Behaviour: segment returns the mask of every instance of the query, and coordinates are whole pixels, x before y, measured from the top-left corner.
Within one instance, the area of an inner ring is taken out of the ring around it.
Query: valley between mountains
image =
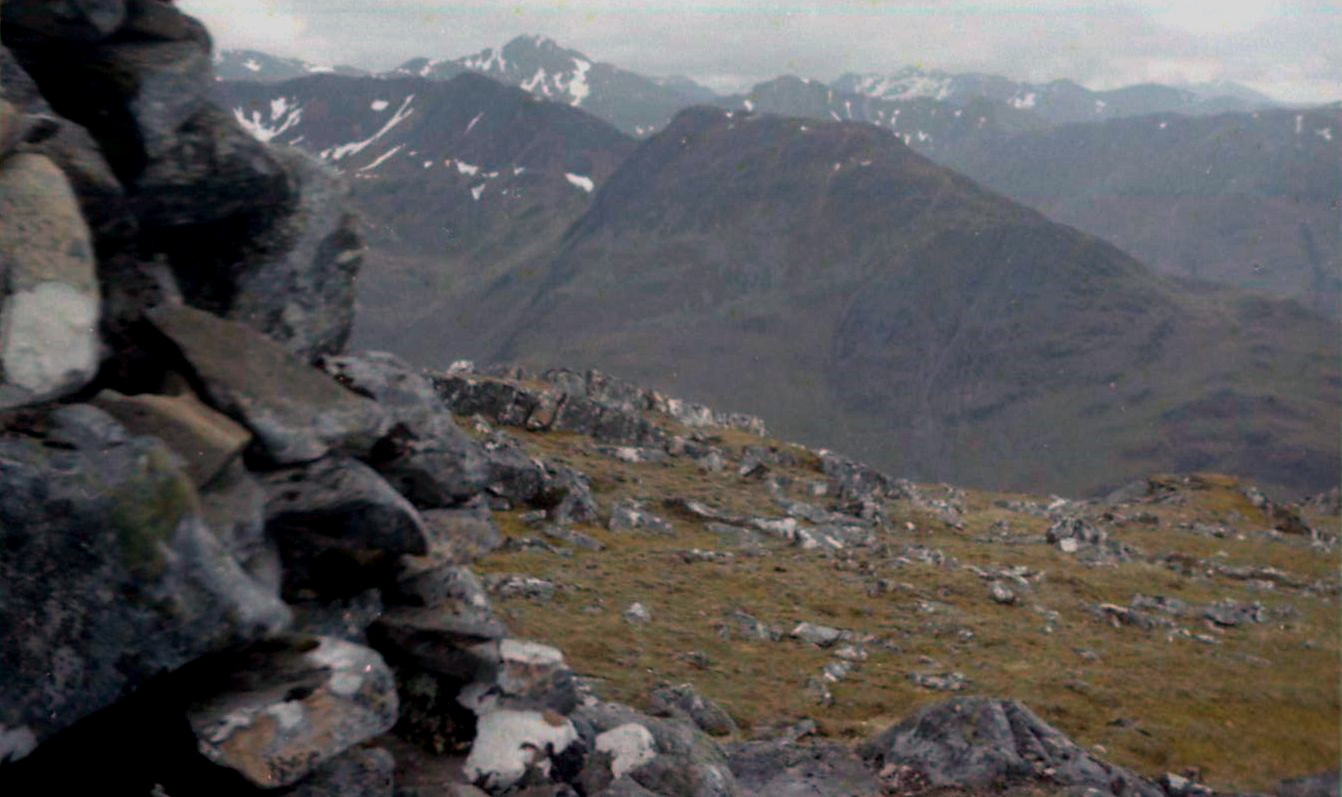
[[[351,175],[371,243],[356,340],[437,368],[459,359],[601,368],[696,399],[759,414],[788,437],[846,451],[899,474],[995,488],[1093,492],[1157,470],[1209,469],[1241,474],[1295,492],[1323,489],[1335,482],[1338,458],[1338,332],[1333,309],[1341,266],[1333,206],[1342,178],[1337,108],[1255,110],[1184,115],[1131,103],[1091,123],[1010,94],[844,95],[841,87],[794,79],[759,86],[748,96],[681,111],[639,141],[584,111],[595,95],[501,85],[459,65],[451,78],[421,68],[379,77],[313,76],[282,83],[219,83],[217,94],[257,136],[306,148]],[[551,43],[519,39],[500,51],[511,66],[547,54],[564,63]],[[1077,226],[1064,226],[1007,198],[1014,195]],[[1142,264],[1104,238],[1150,258]],[[977,183],[938,164],[963,168]]]

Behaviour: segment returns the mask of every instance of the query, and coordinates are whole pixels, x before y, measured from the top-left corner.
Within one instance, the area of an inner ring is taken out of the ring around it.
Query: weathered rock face
[[[324,358],[322,365],[337,381],[354,391],[372,398],[389,411],[392,429],[371,454],[369,461],[405,494],[421,506],[432,507],[451,506],[480,491],[493,480],[495,474],[487,453],[457,426],[451,414],[437,396],[429,379],[393,355],[380,353]]]
[[[100,299],[90,235],[71,190],[60,170],[48,158],[33,154],[18,154],[0,163],[0,410],[66,394],[82,386],[94,376],[99,360],[98,326]]]
[[[650,696],[651,710],[655,713],[682,719],[688,719],[705,732],[715,736],[726,736],[736,732],[737,728],[730,715],[718,704],[699,695],[690,684],[663,685],[654,690]]]
[[[95,398],[93,403],[116,419],[131,433],[156,436],[162,440],[181,458],[188,473],[198,487],[204,486],[239,456],[251,441],[251,433],[226,417],[213,411],[191,395],[166,396],[162,395],[124,396],[114,391],[106,391]]]
[[[345,458],[327,458],[300,467],[270,472],[261,479],[267,493],[267,524],[271,533],[281,539],[292,534],[316,535],[330,540],[332,544],[353,549],[374,550],[403,554],[425,554],[429,547],[423,523],[415,509],[372,470],[356,460]]]
[[[298,463],[318,459],[333,449],[360,454],[368,453],[386,429],[386,415],[377,404],[344,388],[330,378],[306,366],[277,343],[242,324],[224,320],[195,308],[164,306],[150,311],[148,316],[213,406],[249,427],[268,456],[279,463]]]
[[[239,772],[259,787],[272,788],[294,784],[354,745],[391,729],[397,714],[397,699],[392,674],[375,651],[331,638],[299,639],[272,642],[247,652],[213,693],[198,699],[188,710],[188,718],[198,738],[201,752],[216,763]]]
[[[304,359],[343,350],[353,318],[353,284],[363,247],[341,183],[328,170],[297,151],[269,147],[251,137],[230,114],[211,103],[210,37],[198,22],[162,0],[131,0],[103,4],[79,2],[5,4],[0,69],[7,99],[26,116],[4,126],[4,152],[20,144],[51,159],[70,178],[101,255],[128,254],[150,261],[159,256],[174,269],[189,303],[247,323],[278,340]]]
[[[556,714],[531,711],[497,711],[481,719],[475,740],[465,764],[465,777],[492,792],[501,792],[516,784],[533,771],[543,780],[548,780],[555,758],[580,741],[570,721]]]
[[[0,651],[5,677],[0,685],[0,723],[8,740],[6,757],[21,756],[27,748],[96,710],[105,707],[154,676],[177,668],[205,653],[280,631],[290,616],[277,597],[254,582],[206,529],[193,483],[164,444],[148,437],[134,437],[109,417],[91,407],[70,407],[53,414],[45,440],[7,436],[0,438],[0,579],[5,585],[5,600],[0,603],[0,636],[13,641]]]
[[[979,788],[1036,783],[1051,783],[1121,796],[1160,797],[1163,793],[1155,784],[1127,770],[1097,759],[1018,702],[975,697],[956,699],[930,706],[864,744],[860,749],[863,758],[878,768],[888,765],[910,766],[933,787]]]
[[[354,280],[362,261],[363,246],[345,185],[329,168],[297,149],[275,149],[271,152],[283,168],[298,202],[292,211],[278,219],[254,244],[261,253],[233,282],[233,295],[225,314],[273,337],[304,360],[344,351],[354,319]]]
[[[732,769],[739,783],[748,793],[773,797],[844,797],[883,794],[882,785],[876,776],[848,746],[834,743],[798,744],[772,742],[755,742],[728,746],[728,753]]]
[[[626,777],[654,793],[679,797],[733,797],[740,793],[725,755],[708,736],[687,722],[649,717],[624,706],[610,703],[592,703],[581,707],[572,714],[574,723],[590,750],[607,748],[608,756],[595,755],[590,758],[583,779],[591,791],[598,791]],[[616,737],[602,736],[613,731],[619,731]],[[642,732],[628,726],[642,727]]]

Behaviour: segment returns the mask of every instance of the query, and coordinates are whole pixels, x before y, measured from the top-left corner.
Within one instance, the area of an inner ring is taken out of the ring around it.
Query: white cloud
[[[301,57],[324,44],[320,37],[309,34],[308,16],[300,9],[289,9],[292,4],[273,0],[181,0],[179,4],[183,11],[197,17],[206,24],[220,49],[256,49],[280,55]]]

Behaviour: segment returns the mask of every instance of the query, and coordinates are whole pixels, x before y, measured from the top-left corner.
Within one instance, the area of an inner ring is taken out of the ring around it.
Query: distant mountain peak
[[[368,75],[366,71],[351,66],[318,64],[295,58],[282,57],[251,49],[227,49],[215,52],[213,58],[215,74],[219,80],[246,80],[260,82],[278,82],[312,74],[332,73],[353,76]]]

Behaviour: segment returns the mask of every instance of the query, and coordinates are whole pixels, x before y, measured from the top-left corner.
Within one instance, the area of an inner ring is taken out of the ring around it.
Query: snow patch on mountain
[[[566,172],[565,177],[569,183],[582,190],[587,193],[591,193],[594,189],[594,182],[590,177]]]
[[[416,95],[412,94],[406,97],[391,119],[371,137],[363,140],[325,149],[319,155],[324,160],[338,161],[351,155],[357,154],[380,139],[403,121],[414,113],[410,105]]]
[[[241,107],[232,109],[235,119],[255,138],[263,142],[268,142],[299,124],[302,118],[302,108],[297,106],[294,99],[279,97],[271,100],[269,104],[269,117],[265,116],[261,110],[254,110],[248,113]]]
[[[590,87],[587,80],[587,74],[591,68],[592,64],[582,59],[573,59],[576,70],[569,83],[568,91],[572,98],[571,105],[578,107],[590,94]]]
[[[372,171],[399,152],[405,145],[399,144],[381,155],[369,164],[358,169],[357,172],[365,172]]]
[[[376,112],[383,112],[389,105],[388,101],[379,99],[371,102],[370,109]]]
[[[939,72],[924,72],[915,68],[910,68],[889,76],[875,75],[864,75],[858,79],[854,88],[857,93],[876,98],[905,100],[923,97],[944,101],[951,93],[951,77]]]

